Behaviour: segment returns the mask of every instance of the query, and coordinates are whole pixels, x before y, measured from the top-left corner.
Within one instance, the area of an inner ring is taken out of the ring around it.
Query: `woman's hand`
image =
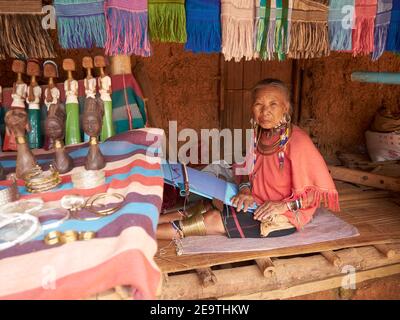
[[[242,206],[244,206],[243,211],[247,213],[248,208],[254,205],[255,202],[253,196],[252,196],[250,188],[244,188],[240,190],[236,196],[232,197],[231,201],[233,206],[236,207],[236,211],[238,212],[241,210]]]
[[[266,219],[270,216],[272,215],[276,215],[285,213],[288,209],[286,203],[281,201],[267,201],[262,205],[258,207],[254,213],[254,219],[257,220],[262,221]]]

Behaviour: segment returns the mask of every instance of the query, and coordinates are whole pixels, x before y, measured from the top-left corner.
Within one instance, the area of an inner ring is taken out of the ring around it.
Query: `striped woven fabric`
[[[103,192],[124,194],[125,198],[123,205],[115,214],[93,221],[69,219],[56,229],[48,229],[46,233],[55,230],[62,231],[69,230],[97,232],[97,238],[87,241],[81,241],[55,246],[47,246],[43,240],[45,233],[28,242],[0,252],[0,299],[81,299],[120,285],[130,285],[133,289],[133,294],[136,299],[154,299],[160,276],[159,270],[153,259],[157,249],[155,233],[162,201],[163,187],[163,177],[161,167],[161,159],[158,155],[161,144],[163,137],[163,131],[159,129],[144,129],[127,132],[113,137],[99,145],[107,161],[107,165],[104,170],[106,175],[106,184],[92,189],[82,190],[73,189],[70,175],[82,168],[87,150],[87,144],[75,145],[67,148],[75,163],[75,168],[69,173],[62,176],[62,184],[53,190],[40,194],[45,203],[45,207],[40,217],[42,225],[57,217],[60,210],[60,199],[65,195],[78,193],[87,197]],[[45,169],[54,155],[42,150],[34,150],[38,161]],[[14,170],[15,154],[8,154],[1,157],[2,163],[8,172]],[[37,195],[27,194],[22,181],[18,181],[18,187],[24,199],[37,197]],[[46,278],[46,269],[52,278]],[[45,286],[46,280],[51,280],[51,284]],[[92,214],[82,211],[83,216]],[[2,181],[3,186],[7,183]]]

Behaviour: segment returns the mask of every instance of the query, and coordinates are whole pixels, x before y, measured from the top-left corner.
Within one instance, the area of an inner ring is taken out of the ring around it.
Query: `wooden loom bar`
[[[340,258],[337,254],[330,250],[331,251],[325,251],[321,252],[321,255],[325,258],[333,265],[339,268],[342,266],[342,262]]]
[[[328,166],[328,167],[333,178],[339,180],[382,189],[391,190],[391,191],[400,192],[400,178],[395,178],[357,170],[334,166]]]
[[[377,244],[373,246],[386,257],[390,259],[394,257],[396,254],[395,250],[389,248],[387,245],[383,244]]]
[[[268,278],[275,274],[275,267],[271,259],[267,257],[268,258],[256,259],[255,261],[264,277]]]

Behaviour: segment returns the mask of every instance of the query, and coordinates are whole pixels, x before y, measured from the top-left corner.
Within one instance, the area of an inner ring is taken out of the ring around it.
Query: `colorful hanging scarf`
[[[259,57],[263,60],[266,60],[267,56],[266,43],[267,45],[267,34],[269,27],[270,14],[271,0],[261,0],[256,2],[256,11],[255,30],[254,28],[255,33],[254,44],[255,58]]]
[[[149,29],[151,40],[163,42],[172,42],[185,43],[187,39],[186,28],[185,0],[148,0],[149,20]]]
[[[187,42],[185,46],[186,49],[194,52],[204,52],[208,53],[217,52],[221,52],[221,34],[220,11],[220,0],[186,0],[186,22]]]
[[[327,0],[295,0],[293,6],[290,36],[290,47],[288,56],[291,58],[300,59],[316,58],[326,56],[330,53],[328,29],[328,11]]]
[[[30,0],[29,2],[20,0],[13,0],[11,5],[9,0],[0,0],[0,59],[5,59],[6,57],[24,59],[33,58],[42,59],[55,57],[55,53],[52,40],[47,30],[42,27],[42,21],[44,17],[42,13],[42,0]]]
[[[225,56],[225,60],[229,61],[233,58],[238,63],[244,56],[246,60],[251,60],[254,55],[253,45],[254,35],[254,10],[255,8],[253,0],[221,0],[221,12],[222,34],[222,52]]]
[[[353,55],[369,54],[373,52],[374,46],[374,31],[375,19],[377,11],[377,0],[355,0],[355,22],[353,30],[353,37],[352,41],[353,45]]]
[[[391,19],[388,33],[388,37],[386,49],[388,51],[396,52],[400,52],[400,1],[393,1],[393,5],[391,15]]]
[[[276,0],[271,0],[270,5],[270,16],[267,35],[267,58],[268,60],[272,60],[274,59],[275,47],[275,31],[277,15]]]
[[[334,51],[351,51],[352,47],[352,30],[354,22],[354,6],[355,0],[339,0],[335,1],[330,1],[329,12],[329,31],[330,49]]]
[[[293,7],[293,1],[295,0],[289,0],[288,3],[288,12],[287,31],[286,38],[285,53],[288,54],[289,52],[290,46],[290,42],[291,36],[290,38],[291,28],[292,15]]]
[[[138,0],[134,1],[128,0],[106,0],[105,3],[106,25],[107,39],[105,47],[106,54],[112,56],[120,54],[129,55],[150,56],[151,50],[148,32],[148,15],[147,0]]]
[[[391,16],[391,12],[393,4],[393,0],[378,0],[378,7],[377,14],[375,22],[374,41],[374,49],[372,57],[374,61],[378,59],[383,53],[386,47],[387,39]]]
[[[286,40],[288,24],[288,12],[289,14],[288,0],[277,0],[276,3],[277,8],[277,12],[275,30],[275,48],[279,61],[283,61],[285,58],[286,44]]]
[[[94,46],[99,47],[104,47],[105,41],[105,27],[104,4],[104,0],[54,0],[54,2],[57,18],[57,25],[59,41],[62,48],[68,49],[75,48],[90,48]]]

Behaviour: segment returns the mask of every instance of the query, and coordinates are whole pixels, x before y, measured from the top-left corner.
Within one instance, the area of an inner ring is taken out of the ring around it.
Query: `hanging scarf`
[[[104,4],[104,0],[54,0],[54,2],[57,18],[57,25],[59,41],[62,48],[68,49],[77,48],[81,48],[104,47],[105,41],[105,27]]]
[[[330,51],[328,29],[328,11],[327,0],[295,0],[293,3],[293,8],[291,22],[289,57],[291,58],[300,59],[317,58],[329,55]]]
[[[355,0],[339,0],[335,1],[330,1],[329,12],[329,31],[330,49],[334,51],[351,51],[352,47],[352,29],[354,21],[354,6]]]
[[[393,5],[391,15],[391,19],[388,33],[388,37],[386,49],[387,51],[398,52],[400,51],[400,1],[393,1]]]
[[[222,34],[222,52],[225,56],[225,60],[229,61],[233,58],[238,63],[244,56],[246,60],[251,60],[254,55],[253,47],[254,31],[254,0],[221,0],[221,12]]]
[[[374,41],[374,49],[372,57],[374,61],[380,58],[384,51],[386,47],[387,40],[389,27],[390,24],[391,12],[393,4],[393,0],[378,0],[378,7],[377,14],[375,22]]]
[[[204,52],[208,53],[215,52],[221,52],[221,34],[220,11],[220,0],[186,0],[186,22],[187,41],[185,48],[194,52]]]
[[[291,29],[292,14],[293,8],[293,1],[295,0],[288,0],[288,10],[287,27],[286,42],[285,46],[285,50],[286,56],[289,52],[290,47],[290,43],[291,35],[290,37]]]
[[[279,61],[283,61],[285,59],[286,45],[286,41],[288,22],[288,14],[289,10],[288,5],[288,0],[277,0],[276,5],[277,3],[277,16],[275,30],[275,45],[276,51]]]
[[[148,34],[148,23],[147,0],[138,0],[134,1],[128,0],[106,0],[105,5],[107,39],[105,47],[106,54],[111,56],[120,54],[129,55],[150,56],[151,50]]]
[[[353,45],[353,55],[369,54],[373,52],[374,44],[374,31],[375,19],[377,11],[377,0],[355,0],[355,22],[353,30],[353,37],[352,41]]]
[[[149,29],[151,40],[163,42],[172,42],[185,43],[187,39],[186,28],[185,0],[148,0],[149,20]]]
[[[277,11],[276,4],[277,0],[271,0],[270,11],[270,15],[268,31],[267,36],[267,58],[268,60],[272,60],[274,59],[275,47],[275,31],[277,15]]]
[[[13,0],[11,5],[9,0],[0,0],[0,59],[5,59],[6,57],[24,59],[33,58],[42,59],[55,57],[55,53],[52,40],[47,30],[42,27],[42,21],[44,17],[42,13],[42,4],[41,0],[32,0],[28,2],[19,0]]]
[[[256,11],[255,32],[254,47],[255,57],[259,57],[263,60],[266,60],[267,56],[267,38],[269,27],[270,14],[271,0],[262,0],[257,3]]]

